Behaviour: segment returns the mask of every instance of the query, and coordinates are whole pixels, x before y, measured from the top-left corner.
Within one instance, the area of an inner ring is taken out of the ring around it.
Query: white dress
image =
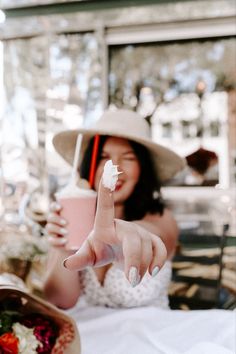
[[[171,278],[171,262],[167,261],[158,274],[153,279],[147,272],[139,285],[133,288],[127,280],[123,270],[118,265],[114,264],[110,267],[106,273],[104,281],[102,285],[97,278],[96,274],[92,268],[88,268],[82,271],[80,275],[81,281],[81,286],[84,298],[89,305],[103,306],[115,308],[126,308],[144,306],[150,305],[159,307],[160,308],[168,308],[168,290]]]

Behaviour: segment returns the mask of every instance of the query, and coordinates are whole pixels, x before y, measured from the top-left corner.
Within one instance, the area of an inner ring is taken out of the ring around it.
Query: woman
[[[128,307],[152,304],[165,308],[168,304],[167,293],[171,272],[171,263],[165,260],[172,258],[175,249],[178,232],[176,223],[171,213],[165,206],[160,196],[160,184],[171,177],[184,167],[184,162],[180,157],[170,150],[152,142],[149,135],[149,127],[145,120],[136,113],[128,110],[117,110],[105,112],[92,129],[83,129],[60,133],[54,137],[55,148],[68,162],[72,162],[78,132],[83,134],[82,156],[84,160],[79,163],[81,177],[89,179],[91,155],[94,148],[94,136],[99,136],[99,146],[96,161],[96,169],[94,181],[90,182],[92,186],[98,193],[98,200],[94,228],[78,252],[74,254],[65,250],[66,238],[66,220],[60,219],[60,205],[56,204],[52,205],[46,228],[49,235],[52,248],[45,285],[45,293],[48,299],[61,308],[69,308],[75,305],[81,295],[84,295],[89,303],[113,307]],[[104,187],[101,182],[104,165],[107,160],[111,160],[123,172],[119,177],[114,193]]]

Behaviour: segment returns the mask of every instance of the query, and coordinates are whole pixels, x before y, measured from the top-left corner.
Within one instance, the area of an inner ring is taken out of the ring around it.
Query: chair
[[[229,227],[226,223],[223,227],[222,236],[212,235],[182,234],[180,236],[176,254],[173,260],[173,273],[172,282],[169,291],[170,308],[175,309],[199,309],[222,308],[236,308],[236,237],[226,236]]]

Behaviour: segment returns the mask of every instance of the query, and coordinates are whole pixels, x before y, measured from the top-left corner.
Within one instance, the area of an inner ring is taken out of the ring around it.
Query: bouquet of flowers
[[[19,233],[14,229],[10,229],[10,232],[4,232],[4,236],[0,235],[0,272],[6,272],[11,273],[16,275],[25,281],[31,270],[32,266],[35,267],[33,265],[45,262],[48,251],[48,243],[42,236],[41,238],[23,233]]]
[[[55,307],[42,299],[10,285],[6,286],[0,285],[0,354],[66,354],[80,354],[80,344],[79,335],[75,324],[71,318]]]

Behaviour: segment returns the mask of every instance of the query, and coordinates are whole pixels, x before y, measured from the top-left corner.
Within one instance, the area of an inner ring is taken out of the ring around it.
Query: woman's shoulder
[[[158,212],[159,211],[155,212],[147,212],[145,216],[143,217],[149,216],[160,217],[158,218],[163,217],[172,216],[173,218],[173,213],[170,208],[165,206],[162,213]]]
[[[158,224],[162,223],[166,225],[170,225],[177,226],[177,224],[173,214],[171,210],[167,208],[165,208],[162,214],[158,213],[159,212],[153,213],[149,213],[149,212],[143,217],[142,221],[144,221],[154,223],[158,223]]]

